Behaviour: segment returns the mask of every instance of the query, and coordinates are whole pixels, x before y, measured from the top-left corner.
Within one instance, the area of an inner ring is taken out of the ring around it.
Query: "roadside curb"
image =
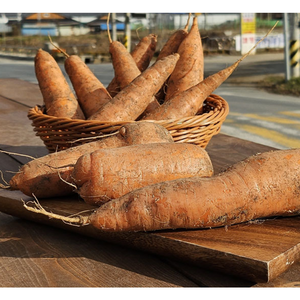
[[[19,54],[14,54],[10,53],[0,52],[0,57],[3,58],[18,60],[23,60],[32,61],[34,60],[34,56],[25,55]]]
[[[253,85],[257,85],[261,83],[265,78],[272,76],[283,76],[286,74],[282,73],[277,73],[273,74],[265,74],[261,75],[245,76],[234,77],[230,78],[230,76],[227,80],[228,83],[233,84],[239,85],[239,84],[243,85],[246,84]]]

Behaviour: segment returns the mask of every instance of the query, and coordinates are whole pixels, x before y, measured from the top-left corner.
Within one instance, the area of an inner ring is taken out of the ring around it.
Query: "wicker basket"
[[[51,116],[44,114],[44,107],[37,106],[30,109],[28,113],[28,117],[32,122],[36,135],[40,137],[50,152],[58,151],[108,136],[112,134],[116,134],[121,126],[129,122],[104,122],[84,120],[74,120],[67,118],[60,118]],[[221,126],[229,112],[229,107],[227,102],[220,96],[212,94],[205,101],[203,107],[203,113],[192,117],[186,117],[181,119],[171,120],[152,121],[165,127],[171,134],[175,142],[193,143],[205,148],[212,137],[220,132]]]

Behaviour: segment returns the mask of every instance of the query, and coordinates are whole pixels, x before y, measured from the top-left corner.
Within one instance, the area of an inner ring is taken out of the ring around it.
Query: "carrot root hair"
[[[279,21],[277,21],[270,30],[266,33],[264,37],[263,37],[257,42],[256,43],[253,47],[238,60],[236,62],[234,65],[236,66],[237,65],[243,60],[256,48],[258,44],[262,42],[273,30],[277,25]]]
[[[59,51],[65,55],[65,57],[67,57],[68,59],[69,55],[70,54],[68,54],[63,50],[54,44],[49,34],[48,37],[50,41],[51,44]]]
[[[9,189],[10,187],[10,186],[4,178],[3,173],[0,169],[0,174],[1,180],[5,183],[3,184],[0,183],[0,188],[5,189]]]
[[[112,43],[112,41],[110,33],[109,27],[110,13],[108,13],[107,20],[107,31],[109,42],[110,43]]]
[[[79,215],[88,211],[83,211],[73,215],[65,216],[54,213],[50,211],[46,211],[39,202],[33,193],[32,197],[33,196],[34,197],[34,201],[30,201],[24,202],[26,201],[22,200],[23,204],[23,207],[27,210],[31,212],[44,215],[49,217],[49,219],[53,219],[60,220],[65,223],[69,225],[80,227],[81,226],[89,225],[89,220],[88,216],[85,216]],[[34,204],[34,206],[30,206],[27,204]]]

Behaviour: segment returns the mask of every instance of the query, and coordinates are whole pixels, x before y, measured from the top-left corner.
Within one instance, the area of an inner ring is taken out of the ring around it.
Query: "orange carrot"
[[[191,14],[189,14],[189,17],[186,26],[182,29],[176,30],[169,38],[160,51],[158,56],[156,60],[157,61],[171,54],[176,53],[177,53],[179,47],[182,42],[186,37],[188,34],[188,28]],[[166,91],[166,87],[167,85],[165,82],[164,84],[158,93],[157,92],[156,98],[157,98],[159,103],[165,102],[164,101]]]
[[[167,82],[167,91],[165,97],[165,101],[173,97],[181,92],[186,90],[191,87],[197,84],[203,80],[203,70],[204,64],[203,51],[201,39],[200,34],[198,27],[197,17],[194,17],[192,26],[186,38],[182,41],[177,51],[180,55],[180,59],[179,59],[175,68],[173,72],[170,76]]]
[[[145,110],[153,97],[161,87],[162,85],[172,72],[179,58],[179,54],[174,54],[158,61],[133,80],[133,81],[116,95],[111,101],[106,104],[97,112],[88,119],[93,120],[97,120],[113,122],[133,121],[137,119]]]
[[[59,66],[53,57],[47,52],[41,49],[39,49],[35,57],[34,63],[35,65],[35,72],[42,95],[46,110],[46,114],[57,117],[64,117],[74,119],[85,119],[85,117],[76,98],[66,80]]]
[[[184,229],[211,228],[221,226],[227,226],[260,218],[298,215],[300,211],[300,192],[299,188],[300,176],[300,149],[280,150],[256,155],[234,165],[221,174],[208,178],[193,177],[162,182],[137,189],[119,198],[106,203],[100,207],[82,223],[89,223],[100,230],[113,231],[148,231],[172,229]]]
[[[150,64],[152,58],[156,49],[157,41],[157,35],[153,34],[149,34],[141,39],[131,52],[131,55],[136,63],[140,71],[143,72]]]
[[[161,59],[167,56],[177,52],[179,47],[181,43],[186,37],[188,34],[188,29],[190,17],[190,14],[187,23],[183,29],[176,30],[169,38],[160,51],[156,61]]]
[[[176,119],[193,116],[197,113],[199,109],[203,104],[206,98],[228,78],[236,68],[241,61],[246,57],[244,56],[235,63],[229,67],[214,74],[208,77],[199,83],[192,87],[187,90],[183,91],[172,98],[165,102],[158,108],[150,113],[146,114],[143,118],[143,120],[161,120]]]
[[[193,144],[175,143],[152,143],[150,144],[142,144],[109,149],[101,149],[80,157],[75,165],[71,176],[77,186],[79,195],[86,203],[94,205],[101,205],[106,202],[123,195],[137,188],[158,182],[179,178],[184,178],[194,176],[205,177],[213,175],[213,168],[209,157],[206,151],[202,148]]]
[[[141,72],[145,70],[149,65],[154,53],[157,42],[157,36],[153,34],[151,34],[140,40],[140,41],[135,47],[131,53],[131,55],[136,63],[137,66]],[[107,89],[110,93],[113,97],[114,96],[120,91],[120,87],[118,82],[117,81],[115,76],[111,81],[107,87]]]
[[[176,95],[164,103],[157,109],[151,113],[148,114],[143,117],[143,120],[160,120],[175,119],[193,116],[197,113],[199,109],[203,104],[206,98],[226,80],[233,72],[237,67],[253,50],[273,29],[277,23],[276,23],[268,33],[259,41],[256,44],[251,50],[240,58],[240,59],[230,66],[206,78],[202,81],[190,88]]]
[[[109,30],[109,14],[108,16],[107,23],[109,43],[109,52],[110,52],[114,70],[116,83],[119,85],[112,87],[116,90],[112,90],[111,86],[108,86],[107,89],[113,98],[116,94],[130,83],[139,75],[142,74],[133,58],[124,45],[118,41],[112,41]]]
[[[65,69],[70,79],[77,96],[78,101],[87,119],[88,118],[105,104],[111,100],[111,96],[98,78],[94,74],[90,69],[82,60],[78,55],[72,55],[68,56],[64,63]]]
[[[99,149],[120,147],[137,144],[158,143],[173,143],[172,135],[163,127],[152,122],[137,122],[126,124],[122,126],[117,134],[91,142],[54,153],[52,153],[31,161],[21,167],[18,173],[15,174],[9,182],[11,189],[18,190],[29,196],[33,194],[39,198],[44,198],[62,196],[67,195],[72,193],[74,189],[73,181],[71,174],[75,164],[79,158],[81,156]]]

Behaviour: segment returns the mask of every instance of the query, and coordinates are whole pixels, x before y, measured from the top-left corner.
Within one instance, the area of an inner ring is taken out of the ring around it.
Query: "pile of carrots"
[[[167,129],[150,120],[173,119],[199,114],[205,100],[234,70],[247,54],[231,66],[207,78],[203,79],[203,52],[196,16],[189,31],[189,21],[184,29],[176,31],[166,43],[152,65],[157,37],[151,34],[143,39],[130,54],[121,43],[110,41],[110,50],[115,76],[106,88],[78,57],[66,55],[65,68],[77,95],[73,94],[55,61],[45,51],[39,50],[35,62],[36,73],[44,99],[47,114],[74,119],[84,119],[104,121],[139,121],[127,123],[120,128],[117,134],[34,159],[23,166],[11,179],[9,187],[39,199],[78,194],[87,204],[95,205],[95,211],[86,217],[59,217],[42,209],[25,206],[29,210],[59,218],[70,223],[84,225],[88,224],[102,230],[113,231],[147,231],[182,228],[191,229],[224,226],[270,216],[300,214],[300,149],[280,150],[256,155],[234,165],[220,174],[214,174],[212,163],[206,150],[197,145],[174,142]]]
[[[153,34],[143,37],[130,53],[120,41],[112,41],[108,29],[109,47],[114,73],[114,77],[109,84],[105,87],[82,60],[76,55],[69,55],[62,50],[66,58],[64,64],[65,70],[72,84],[71,89],[57,63],[50,54],[40,49],[37,53],[35,59],[35,72],[43,97],[46,114],[57,117],[64,117],[74,119],[96,120],[100,122],[122,122],[146,120],[160,120],[177,119],[194,116],[201,113],[205,99],[229,77],[239,64],[248,54],[244,56],[231,66],[204,79],[204,61],[202,44],[196,16],[189,27],[191,13],[185,27],[174,32],[159,52],[158,56],[154,58],[157,42],[157,36]]]

